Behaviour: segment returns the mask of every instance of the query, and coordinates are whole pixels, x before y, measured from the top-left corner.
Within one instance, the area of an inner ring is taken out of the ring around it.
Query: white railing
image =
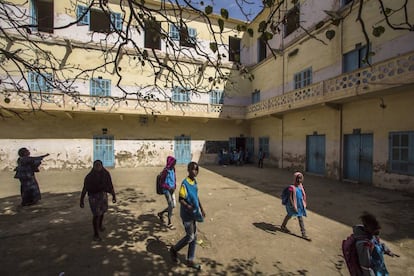
[[[365,94],[374,93],[381,90],[413,83],[414,77],[414,52],[384,61],[371,66],[367,67],[307,86],[303,88],[291,91],[287,93],[264,100],[258,103],[247,106],[247,119],[257,117],[273,114],[281,113],[291,109],[301,108],[305,106],[321,104],[333,101],[337,101],[358,95]]]
[[[18,92],[0,91],[0,105],[5,108],[18,109],[38,109],[77,112],[108,112],[124,114],[135,114],[214,118],[247,119],[281,113],[294,109],[342,100],[362,94],[368,94],[387,89],[413,83],[414,77],[414,52],[388,60],[326,80],[270,98],[246,107],[240,106],[219,105],[204,103],[180,102],[129,99],[112,97],[97,97],[86,95],[71,95],[59,93]]]
[[[246,115],[245,106],[227,106],[203,103],[180,102],[128,99],[112,97],[100,97],[85,95],[70,95],[61,93],[37,92],[16,92],[4,91],[0,93],[1,104],[4,108],[17,109],[37,109],[74,112],[100,112],[128,114],[186,116],[193,117],[219,118],[221,117],[239,119],[244,119]]]

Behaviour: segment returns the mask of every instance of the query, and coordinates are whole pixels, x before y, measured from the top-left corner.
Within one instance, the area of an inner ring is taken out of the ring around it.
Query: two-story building
[[[214,15],[202,16],[192,9],[180,9],[164,2],[148,1],[135,12],[113,0],[104,6],[90,6],[90,0],[73,6],[72,1],[32,0],[25,4],[9,5],[9,14],[21,25],[10,25],[15,20],[3,21],[0,42],[5,50],[17,54],[25,61],[9,62],[2,57],[0,92],[1,131],[0,170],[13,170],[19,147],[28,147],[34,155],[47,152],[51,154],[44,162],[45,169],[73,169],[90,167],[94,159],[102,159],[107,167],[127,167],[163,165],[167,155],[175,155],[180,165],[193,160],[202,163],[215,163],[219,149],[248,149],[252,162],[260,147],[266,153],[266,166],[299,170],[336,179],[354,181],[387,188],[414,191],[414,112],[410,107],[414,102],[414,37],[410,23],[403,21],[414,13],[414,7],[410,4],[403,10],[404,1],[383,1],[388,6],[382,7],[375,1],[364,1],[363,8],[358,1],[286,1],[276,10],[267,7],[250,23]],[[271,39],[263,40],[257,31],[262,21],[269,21],[268,30],[272,35]],[[365,36],[357,17],[360,13],[367,30]]]

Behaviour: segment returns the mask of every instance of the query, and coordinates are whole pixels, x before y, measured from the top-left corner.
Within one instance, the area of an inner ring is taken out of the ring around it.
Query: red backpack
[[[355,238],[354,234],[349,235],[344,241],[343,239],[342,244],[342,248],[343,256],[347,265],[348,269],[349,272],[351,276],[355,276],[362,275],[362,270],[360,265],[356,246],[356,242],[360,240]]]

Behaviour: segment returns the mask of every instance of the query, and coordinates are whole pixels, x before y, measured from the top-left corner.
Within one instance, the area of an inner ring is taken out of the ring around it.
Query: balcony
[[[390,89],[402,87],[413,84],[414,76],[414,52],[381,62],[369,67],[364,68],[313,84],[303,88],[291,91],[282,95],[276,96],[246,107],[240,106],[218,105],[204,103],[180,102],[129,99],[109,97],[95,97],[87,95],[78,95],[72,96],[60,93],[13,92],[5,91],[0,92],[0,99],[1,107],[12,110],[23,110],[42,109],[46,111],[62,111],[68,114],[79,112],[148,115],[173,116],[200,118],[216,118],[242,120],[272,115],[276,116],[291,111],[309,107],[333,104],[338,104],[363,97],[375,97],[383,93],[389,93]]]
[[[414,52],[381,62],[369,67],[364,68],[307,86],[303,88],[291,91],[282,95],[273,97],[247,107],[246,119],[255,118],[270,115],[281,115],[284,113],[306,107],[334,104],[339,104],[344,102],[351,101],[356,98],[377,96],[382,93],[388,93],[391,89],[413,84],[414,76]]]
[[[70,114],[79,112],[96,113],[107,113],[127,115],[127,114],[144,115],[154,115],[171,116],[188,117],[207,118],[244,119],[246,115],[244,106],[232,106],[217,104],[196,103],[186,102],[176,102],[164,101],[127,99],[112,97],[100,97],[85,95],[69,95],[61,93],[37,92],[18,92],[2,91],[0,95],[1,106],[7,109],[18,111],[21,110],[30,110],[59,111],[66,112],[70,117]]]

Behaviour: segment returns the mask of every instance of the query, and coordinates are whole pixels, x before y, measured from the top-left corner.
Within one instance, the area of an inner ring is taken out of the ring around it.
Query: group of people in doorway
[[[252,156],[248,149],[242,149],[244,148],[229,150],[231,151],[226,151],[228,150],[224,148],[219,151],[218,156],[218,163],[223,166],[230,165],[243,166],[241,165],[253,163],[252,162]],[[265,154],[261,147],[260,149],[257,156],[258,164],[257,164],[259,168],[263,168],[263,161],[265,157]]]
[[[178,194],[180,206],[180,215],[186,234],[174,245],[170,247],[169,251],[172,262],[178,263],[178,252],[188,245],[186,261],[187,266],[198,270],[202,268],[195,260],[195,254],[197,242],[197,223],[203,222],[206,215],[198,195],[198,184],[196,178],[199,172],[199,165],[195,162],[190,162],[187,166],[188,175],[182,180]],[[361,217],[362,224],[353,227],[353,233],[361,242],[356,244],[361,274],[365,276],[388,276],[384,260],[384,254],[395,256],[379,239],[380,224],[372,214],[364,213]],[[112,195],[112,202],[117,203],[116,196],[110,173],[104,167],[102,161],[96,159],[90,172],[86,175],[80,198],[80,207],[84,209],[84,200],[87,193],[90,208],[93,216],[92,220],[93,230],[93,240],[101,241],[100,232],[106,231],[103,225],[104,214],[108,209],[108,194]],[[38,172],[41,161],[50,154],[34,157],[30,156],[30,152],[26,147],[18,150],[18,157],[15,178],[20,179],[21,189],[22,207],[37,203],[41,198],[39,186],[34,173]],[[306,209],[307,198],[303,183],[305,178],[301,172],[295,172],[293,176],[293,184],[289,186],[289,199],[286,205],[286,215],[280,227],[281,231],[292,233],[287,227],[288,221],[293,217],[297,217],[303,238],[311,241],[306,231],[303,218],[307,216]],[[164,215],[167,214],[167,225],[169,229],[175,229],[172,223],[173,210],[175,206],[176,174],[175,169],[176,159],[169,155],[161,177],[163,191],[167,204],[166,208],[156,214],[164,224]],[[258,166],[260,167],[260,157]]]

